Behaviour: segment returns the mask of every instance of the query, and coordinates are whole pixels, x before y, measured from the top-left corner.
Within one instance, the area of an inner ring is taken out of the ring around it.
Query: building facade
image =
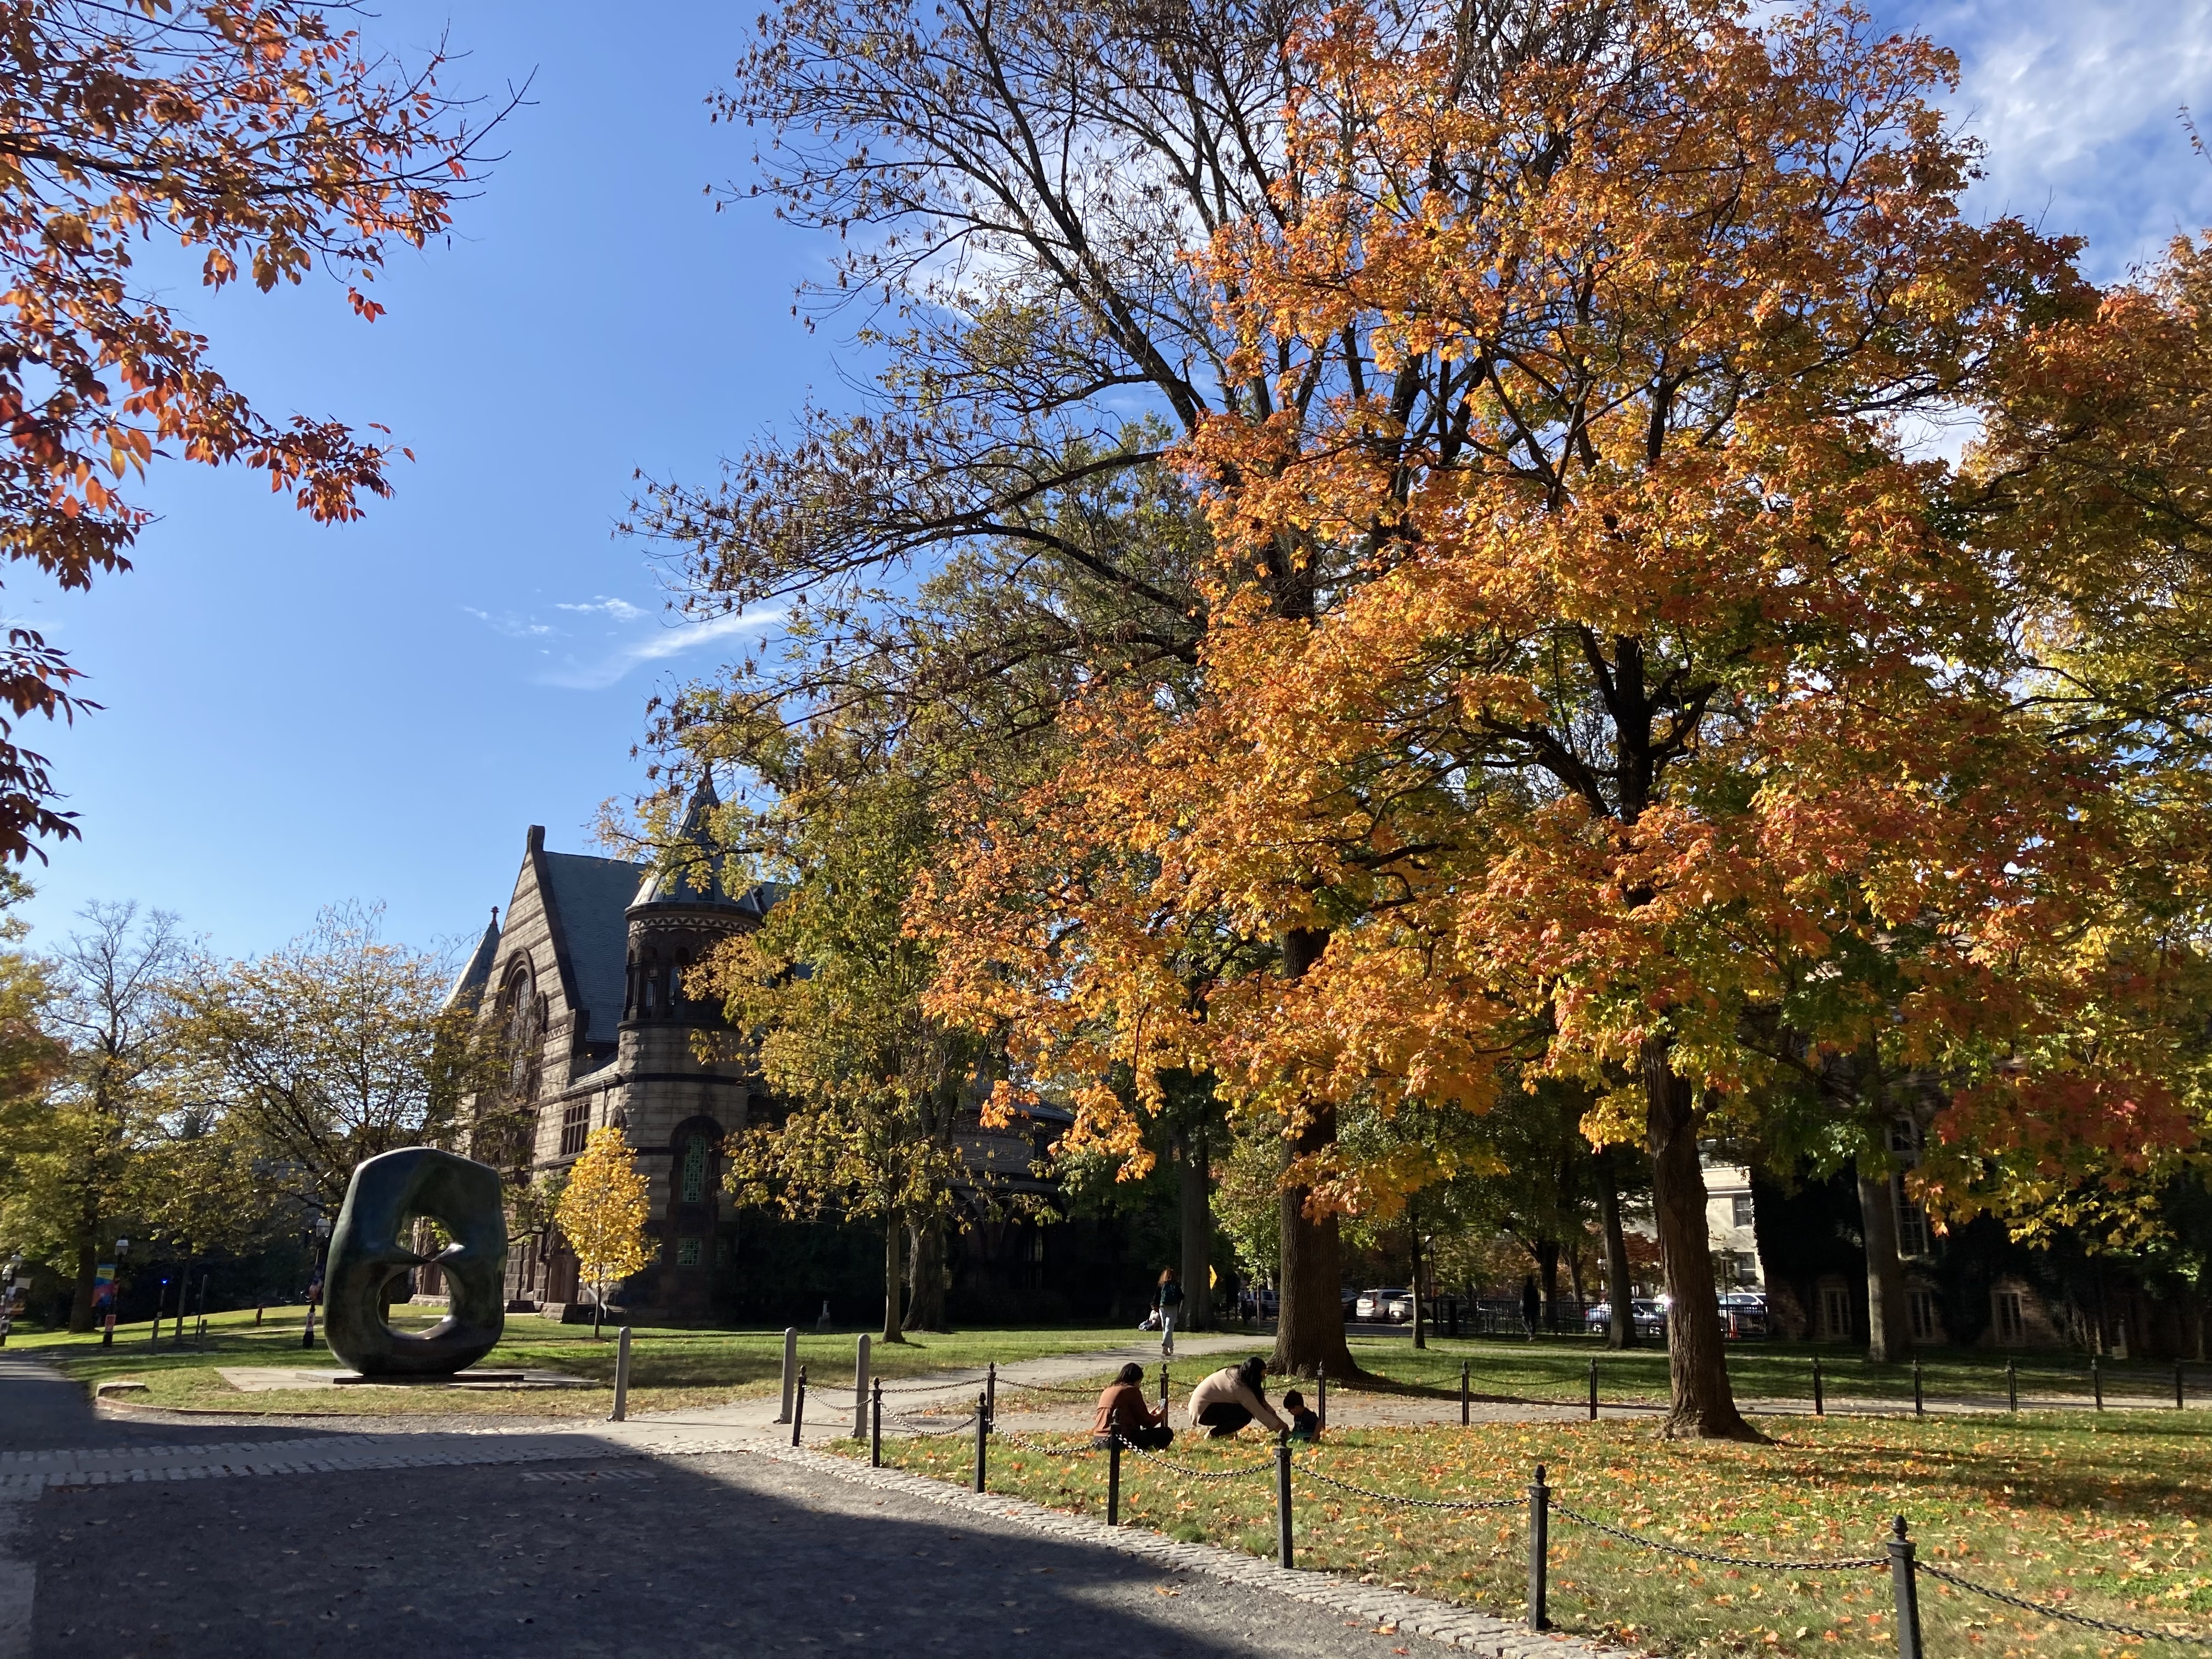
[[[493,1098],[469,1102],[470,1152],[502,1167],[519,1190],[571,1164],[594,1128],[611,1124],[622,1129],[647,1178],[654,1261],[622,1289],[626,1305],[666,1318],[704,1318],[712,1313],[715,1271],[728,1263],[735,1226],[720,1193],[722,1139],[745,1126],[755,1088],[741,1061],[702,1052],[721,1024],[717,1009],[689,996],[683,976],[725,939],[757,927],[775,895],[765,885],[726,886],[723,858],[709,846],[707,817],[719,804],[708,781],[689,804],[678,857],[670,866],[548,851],[542,826],[532,826],[503,922],[496,914],[450,996],[476,1007],[499,1035],[506,1070]],[[537,1216],[510,1241],[509,1306],[554,1314],[587,1303],[592,1293],[557,1231]]]

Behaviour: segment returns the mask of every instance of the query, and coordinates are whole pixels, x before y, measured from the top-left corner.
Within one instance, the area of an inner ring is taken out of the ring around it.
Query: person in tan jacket
[[[1280,1432],[1287,1426],[1264,1398],[1265,1360],[1255,1355],[1234,1366],[1224,1368],[1204,1378],[1191,1394],[1188,1410],[1193,1428],[1205,1427],[1209,1438],[1229,1437],[1255,1420],[1271,1431]]]
[[[1169,1425],[1164,1407],[1156,1413],[1146,1405],[1142,1389],[1143,1370],[1137,1363],[1125,1364],[1116,1379],[1100,1395],[1092,1431],[1094,1445],[1104,1449],[1117,1434],[1124,1444],[1148,1450],[1163,1450],[1173,1441],[1174,1431]]]

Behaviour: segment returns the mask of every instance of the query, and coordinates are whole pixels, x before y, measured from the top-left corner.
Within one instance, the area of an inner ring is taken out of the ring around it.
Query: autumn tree
[[[585,1149],[568,1170],[552,1217],[576,1255],[581,1274],[594,1288],[593,1335],[600,1335],[608,1286],[641,1271],[652,1259],[647,1181],[637,1169],[635,1155],[619,1126],[606,1124],[592,1130]]]
[[[58,1074],[44,1097],[37,1155],[17,1171],[25,1182],[11,1200],[11,1211],[35,1212],[49,1259],[58,1255],[75,1283],[69,1326],[75,1332],[92,1329],[97,1265],[118,1221],[136,1216],[141,1160],[162,1137],[162,1120],[179,1105],[167,1035],[179,981],[189,966],[188,951],[174,915],[125,903],[94,902],[80,913],[83,927],[46,957],[43,971],[53,994],[43,1010],[43,1024],[64,1054]]]
[[[1486,1109],[1497,1097],[1492,1055],[1543,1031],[1546,1069],[1595,1092],[1595,1133],[1644,1144],[1670,1294],[1671,1431],[1747,1436],[1729,1391],[1706,1233],[1698,1144],[1754,1113],[1778,1046],[1850,1050],[1875,1030],[2014,1105],[2051,1085],[2106,1121],[2106,1143],[2172,1139],[2172,1098],[2141,1053],[2068,1054],[2033,1042],[2095,976],[2083,948],[2113,890],[2115,848],[2097,755],[2057,744],[2014,701],[2009,602],[2000,564],[1961,536],[1955,479],[1906,452],[1898,419],[1975,396],[1994,354],[2036,314],[2075,301],[2069,252],[2006,220],[1977,228],[1956,211],[1973,159],[1929,101],[1952,72],[1945,53],[1825,3],[1778,15],[1705,0],[1528,7],[1520,20],[1554,48],[1500,63],[1454,36],[1409,48],[1357,13],[1306,33],[1276,212],[1224,227],[1212,257],[1249,374],[1316,398],[1307,422],[1246,410],[1207,421],[1184,453],[1211,495],[1216,544],[1200,702],[1186,709],[1133,695],[1093,698],[1085,750],[1048,784],[986,820],[957,893],[1034,883],[1040,837],[1154,862],[1113,904],[1088,899],[1082,958],[1036,917],[978,943],[962,965],[970,997],[1008,979],[1115,1002],[1166,1064],[1200,1048],[1249,1098],[1336,1103],[1404,1094]],[[1158,994],[1159,941],[1194,916],[1224,912],[1281,928],[1301,972],[1248,976],[1210,996],[1203,1032]],[[1333,601],[1312,617],[1285,617],[1241,576],[1284,559]],[[1852,972],[1846,944],[1872,951],[1911,988],[1894,1009]],[[1339,1151],[1295,1146],[1322,1196],[1356,1184]]]
[[[148,243],[181,255],[211,289],[245,278],[264,292],[327,271],[365,320],[382,312],[368,289],[392,246],[421,247],[447,229],[489,128],[438,88],[442,52],[410,64],[374,56],[343,23],[353,7],[319,8],[284,0],[17,1],[0,14],[0,100],[9,112],[0,152],[0,413],[9,441],[0,455],[0,556],[31,563],[66,589],[125,568],[149,515],[130,487],[157,457],[254,467],[321,523],[358,517],[364,497],[388,495],[394,446],[324,417],[267,416],[216,370],[207,338],[183,325],[136,263]],[[35,837],[76,833],[57,799],[46,759],[18,742],[13,724],[29,713],[70,718],[84,708],[77,668],[36,630],[15,625],[0,657],[0,856],[25,859]]]
[[[1310,6],[1231,1],[856,9],[831,0],[789,0],[768,15],[720,112],[765,132],[757,173],[731,195],[769,194],[786,218],[836,236],[832,275],[804,297],[817,313],[859,304],[891,362],[860,411],[802,410],[792,432],[734,457],[718,484],[657,484],[641,501],[635,524],[670,544],[699,614],[771,605],[787,614],[791,652],[741,666],[729,685],[679,701],[671,725],[842,709],[863,685],[894,728],[939,710],[1033,761],[1027,740],[1058,741],[1063,709],[1100,680],[1186,686],[1194,679],[1207,603],[1190,578],[1208,538],[1163,456],[1215,412],[1250,405],[1295,422],[1309,404],[1278,404],[1273,385],[1231,362],[1235,342],[1215,313],[1221,294],[1195,255],[1225,221],[1276,211],[1269,188],[1280,150],[1287,38]],[[1278,1352],[1345,1370],[1333,1220],[1298,1200],[1282,1212],[1296,1261]],[[1253,577],[1292,613],[1313,603],[1308,574],[1278,562]],[[1246,952],[1299,967],[1311,952],[1263,927]],[[1018,776],[1018,764],[953,769]],[[950,585],[909,584],[914,568]],[[1325,1143],[1325,1121],[1301,1132]]]
[[[729,1138],[727,1186],[739,1201],[806,1220],[833,1214],[882,1228],[886,1291],[881,1340],[902,1342],[903,1328],[937,1328],[943,1318],[938,1250],[969,1211],[996,1207],[991,1171],[972,1169],[958,1140],[963,1114],[975,1110],[986,1051],[976,1037],[930,1017],[921,1000],[934,969],[931,951],[904,928],[903,910],[919,865],[936,847],[930,787],[890,755],[862,782],[836,751],[874,735],[850,720],[790,734],[775,765],[775,744],[763,738],[750,750],[760,772],[753,802],[726,809],[720,829],[731,846],[747,849],[781,891],[759,930],[728,939],[691,975],[696,992],[720,1002],[733,1039],[756,1062],[775,1114]],[[913,1302],[902,1318],[902,1254],[913,1237]]]
[[[198,1091],[256,1139],[270,1158],[296,1173],[311,1200],[334,1212],[342,1202],[356,1164],[386,1151],[450,1138],[461,1103],[483,1083],[484,1048],[471,1039],[472,1009],[447,1006],[451,964],[439,954],[418,951],[380,938],[381,908],[348,903],[323,911],[312,931],[265,957],[229,963],[203,961],[178,992],[175,1016],[166,1035]]]

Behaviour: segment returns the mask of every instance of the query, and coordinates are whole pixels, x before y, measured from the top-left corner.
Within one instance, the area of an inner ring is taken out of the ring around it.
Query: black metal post
[[[2093,1390],[2095,1409],[2102,1412],[2104,1406],[2101,1372],[2101,1355],[2093,1355],[2091,1370],[2092,1373]]]
[[[1107,1525],[1117,1527],[1120,1495],[1121,1437],[1117,1431],[1109,1430],[1109,1446],[1107,1506]]]
[[[1891,1537],[1886,1541],[1892,1567],[1899,1659],[1923,1659],[1920,1620],[1917,1605],[1914,1544],[1908,1539],[1905,1518],[1901,1514],[1894,1518]]]
[[[873,1382],[872,1390],[871,1448],[871,1468],[881,1468],[883,1391],[883,1385],[879,1377]]]
[[[1599,1414],[1599,1394],[1598,1360],[1594,1355],[1589,1362],[1589,1387],[1588,1410],[1589,1421],[1597,1421]]]
[[[2184,1366],[2183,1362],[2177,1359],[2174,1365],[2174,1402],[2176,1410],[2185,1409],[2185,1392]]]
[[[1924,1407],[1923,1389],[1923,1370],[1921,1358],[1916,1353],[1912,1367],[1914,1412],[1916,1415],[1924,1415]]]
[[[1328,1391],[1328,1382],[1325,1372],[1317,1373],[1316,1400],[1316,1422],[1318,1429],[1325,1429],[1327,1425]]]
[[[1286,1431],[1279,1435],[1276,1453],[1279,1564],[1285,1569],[1294,1565],[1291,1470],[1291,1449]]]
[[[995,1362],[990,1362],[987,1366],[986,1395],[990,1416],[995,1418],[995,1403],[996,1374]]]
[[[627,1397],[629,1378],[632,1334],[630,1328],[625,1324],[618,1330],[612,1407],[610,1420],[620,1422],[626,1419]]]
[[[1469,1363],[1463,1360],[1460,1380],[1460,1415],[1462,1426],[1468,1425],[1470,1419]]]
[[[1814,1410],[1816,1416],[1825,1416],[1825,1410],[1821,1369],[1819,1358],[1815,1357],[1812,1362],[1812,1389]]]
[[[974,1491],[980,1494],[986,1491],[988,1438],[990,1427],[988,1395],[979,1392],[975,1422]]]
[[[1547,1540],[1549,1487],[1545,1483],[1545,1466],[1536,1465],[1534,1480],[1528,1489],[1527,1620],[1530,1630],[1539,1632],[1551,1628],[1547,1609]]]
[[[1159,1395],[1160,1409],[1164,1414],[1168,1410],[1170,1383],[1170,1370],[1168,1363],[1164,1360],[1160,1365],[1159,1383]]]
[[[2016,1413],[2019,1408],[2018,1399],[2016,1362],[2008,1358],[2006,1369],[2008,1389],[2008,1411]]]
[[[795,1449],[801,1445],[806,1388],[806,1369],[802,1364],[798,1370],[795,1381],[790,1444]]]

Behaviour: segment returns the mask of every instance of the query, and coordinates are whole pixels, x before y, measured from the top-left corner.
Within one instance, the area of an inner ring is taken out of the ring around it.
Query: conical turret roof
[[[630,908],[654,905],[714,906],[761,915],[766,907],[740,871],[731,866],[728,854],[714,839],[711,817],[721,805],[709,775],[703,774],[690,799],[674,842],[641,881]]]

